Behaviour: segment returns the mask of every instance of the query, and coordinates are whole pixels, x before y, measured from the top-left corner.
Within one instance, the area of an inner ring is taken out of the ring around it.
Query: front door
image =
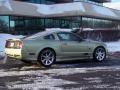
[[[81,56],[81,58],[85,56],[86,55],[87,55],[89,48],[87,45],[87,43],[86,45],[84,41],[80,39],[81,38],[77,36],[72,33],[66,32],[61,32],[57,34],[59,35],[58,36],[61,42],[61,47],[60,45],[61,51],[61,55],[65,57],[63,58],[71,58],[69,57],[74,58],[80,58]]]

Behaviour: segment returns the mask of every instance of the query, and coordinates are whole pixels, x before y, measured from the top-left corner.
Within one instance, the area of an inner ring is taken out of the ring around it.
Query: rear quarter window
[[[43,37],[45,40],[55,40],[55,38],[53,34],[49,34],[51,35],[47,35]]]

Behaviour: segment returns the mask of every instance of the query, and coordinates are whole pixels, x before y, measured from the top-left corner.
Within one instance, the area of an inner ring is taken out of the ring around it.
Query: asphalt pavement
[[[0,90],[120,90],[120,58],[119,54],[111,54],[110,53],[109,58],[102,62],[94,62],[91,60],[83,60],[75,61],[59,62],[55,63],[51,68],[45,68],[37,64],[27,64],[20,62],[22,61],[7,60],[7,63],[5,64],[1,64],[0,67]]]

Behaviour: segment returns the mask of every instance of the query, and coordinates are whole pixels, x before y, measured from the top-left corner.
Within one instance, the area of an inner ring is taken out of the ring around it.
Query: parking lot
[[[7,63],[5,64],[1,64],[0,67],[0,90],[120,90],[120,58],[119,54],[112,54],[112,56],[110,55],[108,59],[105,61],[100,63],[98,62],[94,62],[90,60],[71,61],[69,62],[59,62],[55,64],[50,68],[48,69],[43,67],[36,64],[25,64],[20,61],[7,60]]]

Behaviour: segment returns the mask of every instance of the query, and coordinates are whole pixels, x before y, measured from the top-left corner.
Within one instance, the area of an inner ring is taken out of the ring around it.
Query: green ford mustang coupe
[[[14,39],[10,39],[6,41],[6,45],[5,52],[8,57],[16,59],[21,60],[24,62],[27,62],[36,61],[43,65],[43,66],[47,67],[51,66],[54,62],[58,61],[67,60],[73,60],[88,59],[92,59],[96,61],[101,61],[105,60],[107,51],[106,49],[106,45],[104,43],[90,40],[84,40],[82,39],[77,35],[73,33],[65,31],[43,31],[28,37],[22,40]]]

